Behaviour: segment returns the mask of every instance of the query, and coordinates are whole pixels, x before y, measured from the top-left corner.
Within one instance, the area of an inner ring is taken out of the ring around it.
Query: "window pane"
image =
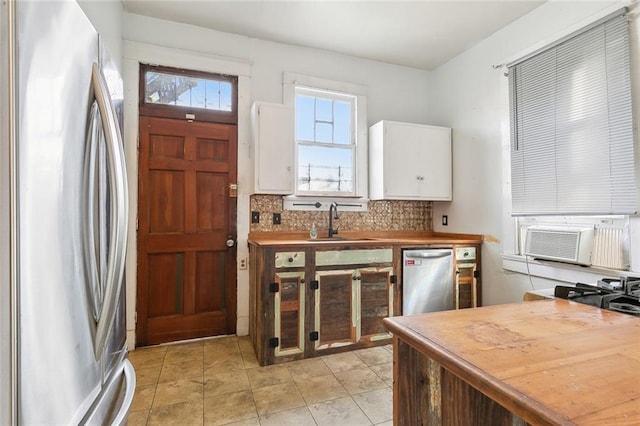
[[[224,111],[232,111],[232,83],[225,81],[210,80],[149,71],[146,73],[145,88],[145,102],[155,104],[176,105],[185,107]]]
[[[212,107],[208,107],[211,109],[218,109],[224,111],[232,111],[232,87],[231,83],[227,82],[219,82],[219,103],[216,107],[216,103],[214,102]]]
[[[351,144],[351,104],[346,102],[336,101],[334,104],[334,138],[333,142],[337,144]]]
[[[191,89],[197,85],[197,79],[185,77],[178,77],[174,80],[176,81],[175,90],[175,104],[181,106],[186,106],[188,107],[192,105],[191,93]]]
[[[206,95],[207,97],[206,88],[206,80],[200,79],[193,79],[194,86],[191,89],[191,104],[187,106],[190,106],[200,108],[206,108]]]
[[[333,127],[331,124],[318,122],[316,123],[315,142],[324,142],[331,143],[333,140]]]
[[[300,145],[298,151],[298,181],[297,186],[299,191],[340,192],[351,193],[353,190],[353,148],[324,147],[316,146]]]
[[[314,127],[315,122],[314,115],[314,108],[315,98],[309,96],[297,95],[296,98],[296,140],[314,141]]]
[[[333,121],[333,101],[329,99],[316,98],[316,120],[320,121],[331,122]]]

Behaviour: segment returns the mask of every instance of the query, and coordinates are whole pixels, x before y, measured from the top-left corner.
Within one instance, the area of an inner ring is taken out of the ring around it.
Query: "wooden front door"
[[[227,242],[236,240],[236,202],[235,185],[237,173],[237,130],[235,125],[194,122],[140,116],[139,191],[137,325],[137,345],[141,346],[191,338],[235,333],[236,319],[236,246],[228,247]]]

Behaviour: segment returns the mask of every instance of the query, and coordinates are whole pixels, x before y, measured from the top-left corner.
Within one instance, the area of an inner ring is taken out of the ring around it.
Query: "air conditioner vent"
[[[525,248],[525,254],[532,257],[559,261],[584,265],[591,265],[594,229],[587,228],[552,227],[532,226],[527,229],[527,234]]]

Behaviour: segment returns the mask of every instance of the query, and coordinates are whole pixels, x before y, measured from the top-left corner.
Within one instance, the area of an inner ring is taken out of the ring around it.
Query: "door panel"
[[[278,286],[278,291],[274,293],[274,334],[279,340],[274,352],[274,356],[281,356],[295,354],[304,352],[304,323],[305,301],[304,270],[293,272],[277,272],[275,276],[275,281]]]
[[[178,314],[182,312],[182,287],[184,271],[184,257],[182,253],[172,253],[168,254],[153,254],[148,256],[149,272],[149,281],[154,284],[149,287],[148,299],[154,302],[149,304],[148,317],[154,317]]]
[[[391,337],[382,323],[383,318],[392,316],[393,308],[393,293],[391,285],[391,277],[393,269],[390,266],[385,268],[365,268],[360,270],[360,296],[361,326],[361,337],[375,338],[380,337],[386,338]]]
[[[149,234],[159,234],[184,231],[185,204],[184,199],[184,172],[160,171],[149,171],[149,192],[148,196],[149,202]]]
[[[315,323],[319,338],[316,342],[316,349],[325,349],[329,347],[355,343],[357,338],[354,314],[354,285],[353,280],[354,270],[341,270],[337,271],[320,271],[315,274],[320,287],[316,291],[316,314]]]
[[[195,288],[196,296],[196,305],[195,309],[198,313],[203,312],[220,310],[224,309],[225,299],[225,287],[212,285],[212,282],[224,282],[225,278],[225,253],[207,252],[198,252],[196,255],[196,284]]]
[[[140,117],[138,266],[137,345],[144,345],[197,337],[234,333],[236,318],[236,249],[226,247],[228,237],[235,239],[236,199],[229,189],[231,184],[236,182],[236,125],[189,122],[177,120]]]
[[[197,228],[198,232],[218,230],[224,231],[228,222],[227,213],[225,207],[226,193],[229,183],[227,178],[218,174],[210,173],[197,173],[196,179],[197,191]]]
[[[151,143],[150,150],[150,158],[155,159],[184,159],[184,137],[174,136],[151,135],[150,142]]]

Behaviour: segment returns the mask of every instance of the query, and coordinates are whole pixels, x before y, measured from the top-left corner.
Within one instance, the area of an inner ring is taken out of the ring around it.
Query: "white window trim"
[[[355,121],[356,131],[356,170],[354,186],[355,196],[343,197],[338,197],[333,194],[327,197],[319,196],[311,196],[293,195],[284,197],[284,209],[289,210],[315,210],[327,208],[333,200],[342,206],[341,210],[352,211],[366,211],[368,198],[368,138],[367,115],[367,87],[353,83],[336,81],[310,76],[285,72],[283,76],[283,103],[295,109],[296,86],[303,86],[307,88],[347,93],[356,96],[356,117]],[[295,164],[297,168],[297,143],[296,145]],[[320,203],[321,207],[315,207],[316,203]]]
[[[348,103],[351,109],[350,118],[352,124],[356,121],[357,96],[343,93],[312,88],[300,85],[296,85],[295,91],[297,95],[301,94],[307,96],[318,98],[323,98]],[[313,140],[297,140],[297,128],[296,131],[296,148],[300,148],[300,146],[308,146],[329,147],[335,149],[342,149],[351,151],[352,155],[351,160],[351,169],[357,171],[359,167],[357,163],[358,159],[356,158],[357,148],[356,126],[351,126],[350,134],[349,136],[350,140],[348,144],[337,144],[333,142],[324,143]],[[330,191],[307,191],[296,188],[299,181],[300,165],[296,163],[295,174],[295,188],[297,195],[302,196],[352,197],[356,196],[356,190],[355,185],[352,185],[352,191],[348,192]],[[357,177],[352,174],[352,179],[357,182]],[[296,154],[296,159],[300,157]]]
[[[580,282],[591,284],[604,277],[635,277],[640,278],[640,273],[632,271],[625,271],[593,267],[585,267],[574,265],[536,259],[532,259],[528,256],[513,254],[503,254],[502,257],[503,270],[546,279],[574,284]]]

